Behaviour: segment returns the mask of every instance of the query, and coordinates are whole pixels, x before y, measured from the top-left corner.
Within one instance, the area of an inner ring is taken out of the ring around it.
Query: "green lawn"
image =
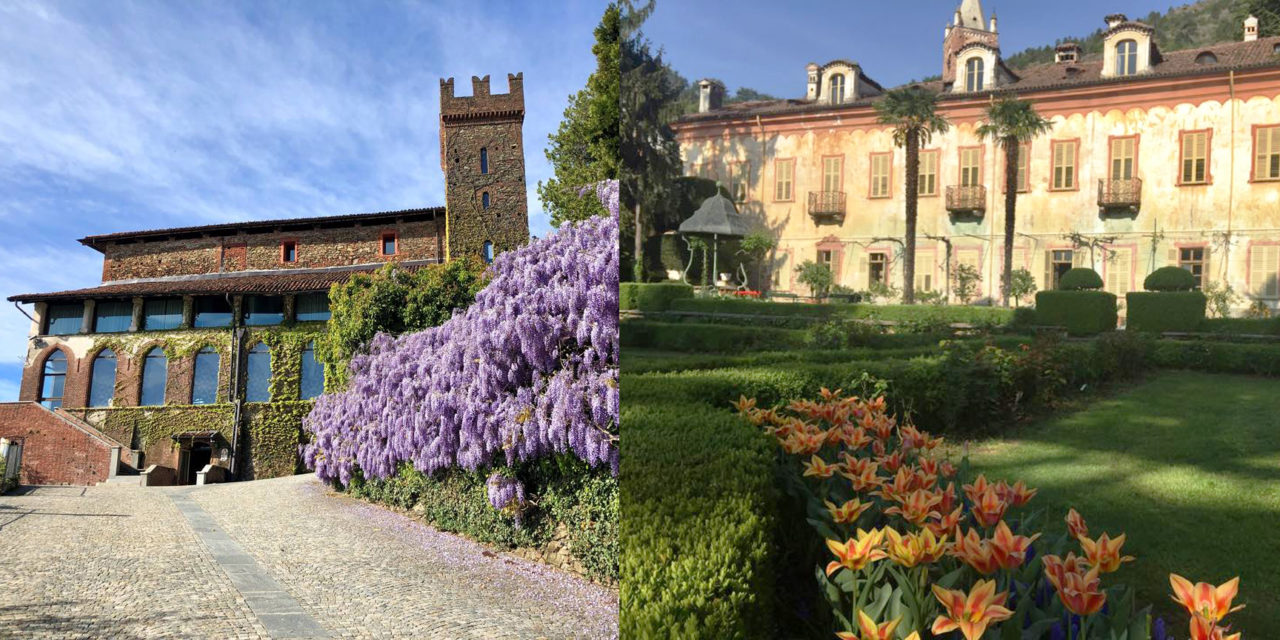
[[[1051,524],[1063,530],[1060,519],[1072,505],[1086,517],[1093,537],[1102,531],[1129,534],[1124,551],[1138,558],[1111,579],[1138,586],[1140,601],[1153,603],[1173,629],[1185,634],[1185,617],[1176,613],[1168,595],[1168,572],[1174,571],[1192,580],[1218,583],[1239,574],[1244,610],[1233,615],[1234,627],[1248,638],[1280,638],[1280,380],[1170,371],[1127,391],[1096,401],[1085,410],[1045,420],[1017,431],[1017,437],[983,442],[970,452],[975,468],[991,477],[1020,478],[1041,491],[1032,505],[1051,509]]]

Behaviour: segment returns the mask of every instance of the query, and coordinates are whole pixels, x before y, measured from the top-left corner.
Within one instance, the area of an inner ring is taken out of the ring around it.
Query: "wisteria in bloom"
[[[352,359],[350,384],[345,391],[321,396],[303,423],[313,440],[302,449],[305,462],[322,479],[348,483],[357,468],[368,478],[386,479],[405,460],[425,474],[456,467],[472,470],[569,452],[593,466],[608,464],[616,476],[619,460],[617,441],[619,415],[618,236],[618,183],[610,180],[594,189],[610,214],[567,225],[549,236],[496,257],[491,281],[471,305],[440,326],[396,338],[382,333],[370,342],[367,352]]]
[[[522,511],[525,504],[525,493],[523,484],[517,479],[504,476],[498,473],[492,473],[486,482],[488,499],[493,508],[501,511],[509,508],[514,513],[516,524],[520,524]]]

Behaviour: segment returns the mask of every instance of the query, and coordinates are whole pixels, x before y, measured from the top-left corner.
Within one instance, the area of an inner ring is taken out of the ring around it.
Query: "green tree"
[[[551,215],[552,224],[558,226],[564,222],[580,220],[605,213],[598,198],[579,196],[582,187],[617,178],[620,164],[619,117],[621,12],[617,4],[610,4],[595,31],[596,42],[591,49],[597,60],[597,69],[589,76],[585,88],[571,96],[558,130],[549,136],[549,143],[545,153],[554,170],[554,177],[538,184],[538,194]]]
[[[796,267],[797,281],[809,287],[812,296],[816,298],[825,298],[834,282],[834,277],[832,271],[828,265],[808,260]]]
[[[1034,278],[1031,272],[1024,268],[1020,268],[1011,272],[1010,296],[1013,300],[1016,306],[1020,306],[1021,301],[1035,293],[1037,289]]]
[[[622,18],[623,32],[621,68],[621,157],[620,194],[623,208],[631,213],[629,223],[622,225],[621,233],[632,236],[633,279],[643,280],[643,245],[656,214],[673,206],[677,181],[683,169],[678,146],[668,123],[679,111],[678,99],[681,88],[678,77],[663,60],[661,51],[654,52],[638,28],[653,10],[653,0],[640,5],[624,0]]]
[[[889,91],[875,105],[879,123],[894,126],[893,138],[896,146],[905,147],[905,217],[903,275],[903,303],[914,304],[914,286],[917,220],[918,214],[919,149],[922,144],[928,144],[933,134],[946,132],[950,126],[948,120],[937,112],[937,94],[918,86],[913,85]]]
[[[969,264],[959,264],[955,269],[953,275],[955,294],[962,304],[969,304],[977,294],[979,285],[982,279],[981,275],[977,268]]]
[[[1021,144],[1050,131],[1052,127],[1051,123],[1040,115],[1031,103],[1010,94],[993,101],[986,109],[986,120],[976,130],[981,139],[995,140],[1003,151],[1005,159],[1004,228],[1004,264],[1001,281],[1002,304],[1008,307],[1010,299],[1011,272],[1016,219],[1018,156]]]
[[[325,365],[326,385],[330,390],[345,388],[348,377],[348,366],[352,357],[361,352],[378,333],[397,335],[418,331],[441,324],[450,318],[455,310],[469,306],[488,280],[484,264],[476,256],[410,270],[396,263],[389,263],[373,273],[354,274],[347,282],[333,285],[329,292],[331,316],[325,333],[316,340],[316,356]]]

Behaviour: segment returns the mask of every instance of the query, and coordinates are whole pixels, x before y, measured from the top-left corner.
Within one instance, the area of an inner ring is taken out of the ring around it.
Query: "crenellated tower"
[[[522,139],[524,108],[522,73],[508,74],[508,92],[503,94],[491,94],[489,76],[472,77],[472,96],[454,96],[454,78],[441,79],[440,120],[441,164],[446,186],[446,258],[451,259],[466,255],[474,255],[490,259],[499,252],[523,245],[529,239],[526,181]]]

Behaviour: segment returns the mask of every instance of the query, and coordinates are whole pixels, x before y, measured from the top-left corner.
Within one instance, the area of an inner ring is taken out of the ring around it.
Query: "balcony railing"
[[[846,209],[846,193],[838,191],[823,191],[819,192],[809,192],[808,211],[817,223],[829,222],[838,224],[843,221]]]
[[[1128,179],[1100,179],[1098,185],[1098,206],[1104,208],[1121,208],[1126,207],[1133,208],[1140,207],[1142,186],[1142,180],[1138,178]]]
[[[985,212],[986,204],[986,187],[981,185],[965,186],[951,185],[946,188],[946,207],[949,212],[960,213],[981,214]]]

